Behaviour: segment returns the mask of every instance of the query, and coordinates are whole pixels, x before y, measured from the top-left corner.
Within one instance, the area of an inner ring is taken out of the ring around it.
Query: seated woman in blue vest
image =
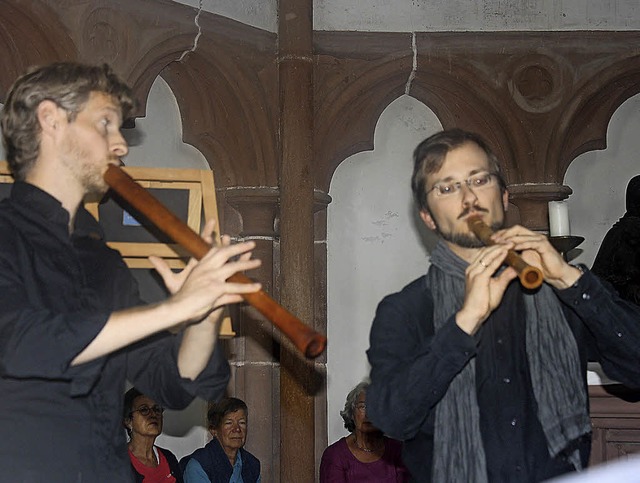
[[[225,398],[211,408],[207,415],[209,431],[214,438],[204,447],[185,457],[180,461],[180,465],[184,470],[184,483],[218,482],[241,483],[260,483],[260,463],[258,459],[243,448],[246,440],[247,431],[248,409],[246,405],[242,400],[235,398]]]

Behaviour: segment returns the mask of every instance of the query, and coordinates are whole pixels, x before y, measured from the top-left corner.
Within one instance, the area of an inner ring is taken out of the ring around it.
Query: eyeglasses
[[[361,403],[357,403],[355,406],[355,409],[361,411],[365,411],[366,409],[366,403],[362,402]]]
[[[143,417],[145,417],[149,416],[152,411],[157,415],[161,415],[165,410],[166,409],[158,405],[154,405],[153,407],[143,406],[141,406],[141,407],[131,411],[130,415],[131,415],[135,412],[139,412]]]
[[[437,197],[448,197],[460,193],[463,183],[471,190],[479,190],[491,187],[495,185],[496,175],[495,173],[485,172],[479,172],[462,181],[454,181],[438,183],[433,186],[429,192],[434,192]]]

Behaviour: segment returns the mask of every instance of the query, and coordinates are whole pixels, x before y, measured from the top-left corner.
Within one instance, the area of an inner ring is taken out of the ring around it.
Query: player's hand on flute
[[[581,275],[580,270],[568,264],[557,250],[551,244],[547,236],[530,230],[519,225],[497,231],[491,238],[498,243],[512,243],[515,250],[520,251],[523,259],[529,264],[538,268],[542,271],[545,281],[556,288],[563,289],[572,286]]]
[[[257,268],[262,262],[258,259],[251,259],[251,250],[255,248],[255,243],[251,241],[234,244],[230,244],[230,238],[224,235],[220,247],[214,247],[199,261],[191,259],[185,268],[177,274],[171,270],[163,259],[156,257],[149,257],[150,261],[162,278],[171,296],[170,303],[184,304],[185,318],[192,321],[200,320],[214,309],[225,305],[242,301],[242,294],[255,292],[261,289],[261,283],[234,283],[225,281],[233,274]],[[210,245],[213,241],[212,234],[216,223],[212,219],[205,225],[202,236]]]
[[[473,335],[500,303],[508,284],[517,276],[517,272],[511,267],[507,267],[497,275],[493,276],[502,264],[508,251],[513,246],[509,244],[498,244],[480,249],[475,258],[468,266],[465,272],[465,296],[462,308],[456,315],[456,323],[463,331]]]

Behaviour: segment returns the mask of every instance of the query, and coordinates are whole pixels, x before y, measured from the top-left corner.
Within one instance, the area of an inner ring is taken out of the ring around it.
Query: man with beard
[[[412,188],[423,222],[441,238],[432,254],[428,273],[380,302],[372,328],[368,355],[371,366],[371,385],[367,394],[367,411],[372,422],[391,437],[404,440],[403,458],[415,482],[537,482],[587,466],[591,441],[586,380],[586,360],[598,360],[610,377],[630,385],[640,385],[640,310],[606,289],[585,267],[571,266],[554,250],[545,236],[519,226],[503,229],[508,194],[496,157],[479,136],[460,130],[438,132],[421,143],[415,150]],[[503,266],[508,249],[519,251],[527,262],[543,271],[545,282],[537,291],[526,291],[519,285],[514,268]],[[477,216],[495,230],[493,246],[484,247],[469,229],[466,219]]]
[[[151,259],[171,295],[162,304],[142,305],[135,282],[119,254],[106,246],[100,226],[83,207],[84,197],[104,195],[108,188],[102,177],[109,165],[118,165],[129,150],[119,128],[133,107],[131,91],[107,66],[96,67],[73,63],[57,63],[30,71],[18,79],[10,90],[0,119],[7,159],[15,180],[10,196],[0,204],[0,436],[1,482],[133,482],[121,422],[123,393],[126,378],[164,407],[183,408],[196,396],[215,400],[226,387],[230,371],[217,342],[222,305],[241,301],[241,294],[259,290],[259,284],[235,284],[225,282],[231,274],[259,266],[259,261],[249,259],[253,243],[229,244],[228,238],[199,261],[192,260],[181,273],[174,273],[161,259]],[[211,243],[212,223],[204,228],[204,238]]]

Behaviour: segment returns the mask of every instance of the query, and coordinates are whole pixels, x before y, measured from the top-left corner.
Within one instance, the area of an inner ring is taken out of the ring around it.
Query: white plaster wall
[[[130,146],[129,153],[124,159],[125,164],[132,166],[210,169],[205,157],[194,147],[182,141],[182,125],[179,108],[176,99],[169,86],[162,78],[158,76],[152,86],[148,97],[145,117],[136,119],[136,127],[132,130],[124,130],[125,135],[129,141]]]
[[[339,412],[343,407],[347,393],[370,372],[365,353],[368,346],[369,330],[378,301],[386,294],[399,290],[405,284],[427,271],[426,245],[433,246],[434,238],[425,231],[419,231],[412,203],[410,184],[412,169],[412,151],[422,139],[442,128],[434,113],[423,104],[408,96],[402,96],[388,106],[381,116],[376,127],[374,150],[353,155],[340,165],[333,176],[330,191],[333,200],[328,209],[328,351],[327,355],[328,391],[328,437],[330,444],[346,433]]]
[[[206,444],[211,439],[206,429],[206,425],[207,403],[197,397],[187,408],[181,411],[166,410],[164,414],[164,421],[163,432],[156,440],[156,445],[169,449],[180,459]]]
[[[314,30],[327,30],[408,32],[413,31],[486,31],[521,30],[637,30],[640,26],[640,19],[637,14],[639,6],[636,0],[434,0],[314,0]]]

